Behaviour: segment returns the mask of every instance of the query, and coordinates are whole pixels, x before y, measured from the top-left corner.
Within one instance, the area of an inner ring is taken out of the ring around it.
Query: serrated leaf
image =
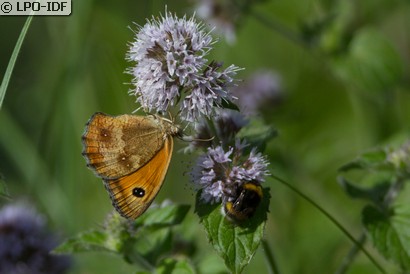
[[[266,125],[264,121],[260,118],[251,119],[249,123],[239,131],[236,137],[240,139],[245,139],[251,145],[248,147],[257,147],[259,152],[263,152],[265,148],[268,141],[277,136],[277,131],[271,125]]]
[[[406,270],[410,270],[410,207],[407,205],[395,209],[394,214],[380,211],[378,208],[371,206],[366,206],[362,213],[363,219],[363,223],[368,233],[373,244],[384,257],[395,262],[402,268]]]
[[[221,205],[211,205],[202,203],[199,192],[196,198],[196,211],[199,216],[207,234],[208,239],[217,253],[221,256],[229,270],[233,273],[241,273],[249,263],[256,251],[263,237],[264,229],[266,221],[270,198],[269,189],[263,189],[264,198],[256,211],[254,216],[248,220],[240,224],[236,224],[225,218],[221,211]]]
[[[378,184],[368,188],[361,187],[357,186],[345,178],[340,175],[337,179],[339,183],[348,195],[352,198],[362,199],[371,201],[376,205],[381,203],[389,189],[390,185],[388,182]]]
[[[67,240],[54,249],[54,253],[75,253],[89,251],[116,251],[116,248],[108,244],[109,235],[101,231],[93,230],[78,234],[78,235]]]
[[[183,257],[184,258],[177,258],[179,259],[173,258],[167,258],[161,261],[157,268],[157,269],[156,273],[161,274],[168,274],[172,273],[185,274],[192,274],[197,273],[187,259]]]
[[[149,209],[143,215],[136,219],[134,223],[138,226],[155,226],[162,227],[176,225],[181,223],[184,219],[190,208],[190,205],[180,205],[172,204],[168,202],[164,202],[161,206],[157,207],[153,206]]]
[[[356,32],[349,46],[349,52],[347,56],[343,55],[335,59],[334,65],[336,71],[342,79],[349,83],[354,84],[365,90],[371,91],[384,91],[396,85],[400,79],[402,74],[402,64],[399,56],[389,40],[381,34],[378,30],[369,28],[363,28]]]

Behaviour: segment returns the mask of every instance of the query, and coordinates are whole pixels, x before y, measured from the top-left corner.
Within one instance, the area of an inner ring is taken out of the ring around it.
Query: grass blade
[[[33,17],[32,16],[28,16],[26,21],[22,29],[12,54],[4,75],[3,80],[0,87],[0,109],[1,109],[6,92],[12,73],[19,53],[23,42]]]

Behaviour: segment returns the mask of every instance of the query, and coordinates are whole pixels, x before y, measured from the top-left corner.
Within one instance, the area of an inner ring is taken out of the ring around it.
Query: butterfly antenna
[[[170,120],[174,123],[175,122],[174,117],[173,117],[171,112],[169,110],[168,113]]]
[[[181,140],[187,142],[199,141],[204,142],[213,141],[211,140],[215,139],[215,136],[214,136],[210,138],[204,139],[194,138],[190,138],[188,139],[183,137],[190,137],[188,136],[182,136]]]

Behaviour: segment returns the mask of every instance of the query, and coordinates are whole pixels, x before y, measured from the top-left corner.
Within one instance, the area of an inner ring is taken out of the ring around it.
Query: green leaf
[[[339,76],[348,83],[357,85],[359,88],[370,91],[384,91],[397,85],[402,75],[402,66],[401,59],[389,40],[381,34],[378,30],[369,28],[363,28],[356,32],[349,46],[349,51],[347,55],[338,56],[334,63],[334,67]]]
[[[130,226],[128,222],[117,213],[113,213],[109,214],[105,221],[104,228],[99,230],[92,230],[80,233],[77,235],[67,240],[55,249],[56,252],[61,253],[72,253],[88,251],[99,251],[122,252],[128,245],[132,245],[134,239],[130,236]]]
[[[387,152],[382,148],[378,149],[366,152],[361,155],[354,160],[346,164],[339,169],[340,172],[346,172],[355,169],[367,169],[380,167],[384,167],[388,168],[389,166],[392,170],[394,168],[392,164],[387,162],[386,163],[387,157]]]
[[[362,199],[372,201],[375,205],[381,204],[390,187],[390,184],[386,182],[377,184],[372,187],[366,188],[361,187],[357,186],[345,178],[341,176],[338,177],[338,182],[349,196],[352,198]]]
[[[269,202],[270,198],[269,189],[264,189],[263,193],[264,197],[261,203],[257,209],[254,216],[248,220],[240,224],[236,224],[228,220],[221,212],[221,205],[211,205],[202,203],[199,192],[196,198],[196,211],[199,216],[207,234],[208,239],[220,257],[221,256],[229,270],[234,273],[241,273],[249,263],[256,251],[263,237],[264,229],[267,218],[267,214],[269,207]]]
[[[161,205],[157,206],[153,205],[141,216],[134,221],[135,225],[140,226],[156,226],[160,227],[176,225],[182,222],[186,216],[190,208],[190,205],[181,205],[171,204],[168,200]]]
[[[249,143],[251,148],[256,146],[260,152],[263,152],[265,148],[268,141],[277,136],[277,131],[271,125],[266,125],[263,119],[255,117],[249,121],[249,123],[238,132],[237,137],[241,139],[246,139],[247,143]]]
[[[239,107],[236,104],[229,100],[225,99],[223,99],[220,106],[221,107],[224,109],[229,109],[233,110],[240,111]]]
[[[172,249],[172,232],[168,227],[181,223],[185,217],[189,210],[190,206],[186,205],[176,205],[168,203],[164,203],[160,206],[151,208],[143,215],[135,221],[131,222],[124,219],[117,213],[110,214],[105,221],[103,229],[81,233],[74,237],[69,239],[54,250],[59,253],[72,253],[86,251],[108,251],[122,254],[128,262],[133,263],[147,265],[155,265],[158,260],[166,253]]]
[[[181,257],[183,258],[167,258],[161,261],[157,268],[157,272],[155,273],[162,274],[176,273],[181,274],[192,274],[197,273],[189,262],[185,257]]]
[[[406,270],[410,270],[410,205],[396,207],[393,214],[381,211],[377,208],[372,206],[366,206],[363,211],[363,223],[368,233],[373,244],[384,257],[395,262],[402,268]]]
[[[172,249],[173,232],[168,228],[147,227],[149,228],[144,228],[138,231],[140,237],[136,237],[135,240],[124,253],[126,258],[130,261],[136,263],[140,263],[131,259],[137,256],[141,257],[147,262],[152,265],[156,265],[160,259],[166,254],[168,254]]]
[[[127,260],[131,262],[139,263],[140,258],[142,258],[151,265],[156,265],[160,258],[161,258],[172,250],[173,242],[173,234],[170,228],[171,226],[179,224],[184,220],[190,208],[190,205],[177,205],[166,201],[158,206],[152,206],[141,216],[134,221],[133,225],[138,232],[134,238],[133,246],[127,245],[124,253]],[[137,261],[132,259],[137,257]]]
[[[117,248],[110,243],[108,234],[104,232],[95,230],[85,232],[81,233],[76,236],[69,239],[64,242],[56,248],[54,250],[55,253],[75,253],[89,251],[117,251]]]

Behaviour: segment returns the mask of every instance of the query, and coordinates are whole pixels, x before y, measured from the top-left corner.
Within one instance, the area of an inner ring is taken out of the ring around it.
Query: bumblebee
[[[246,220],[252,217],[261,201],[263,197],[262,187],[258,183],[252,182],[248,182],[243,184],[235,189],[231,189],[231,194],[227,194],[224,204],[224,210],[227,217],[232,220],[237,222],[241,222]]]

